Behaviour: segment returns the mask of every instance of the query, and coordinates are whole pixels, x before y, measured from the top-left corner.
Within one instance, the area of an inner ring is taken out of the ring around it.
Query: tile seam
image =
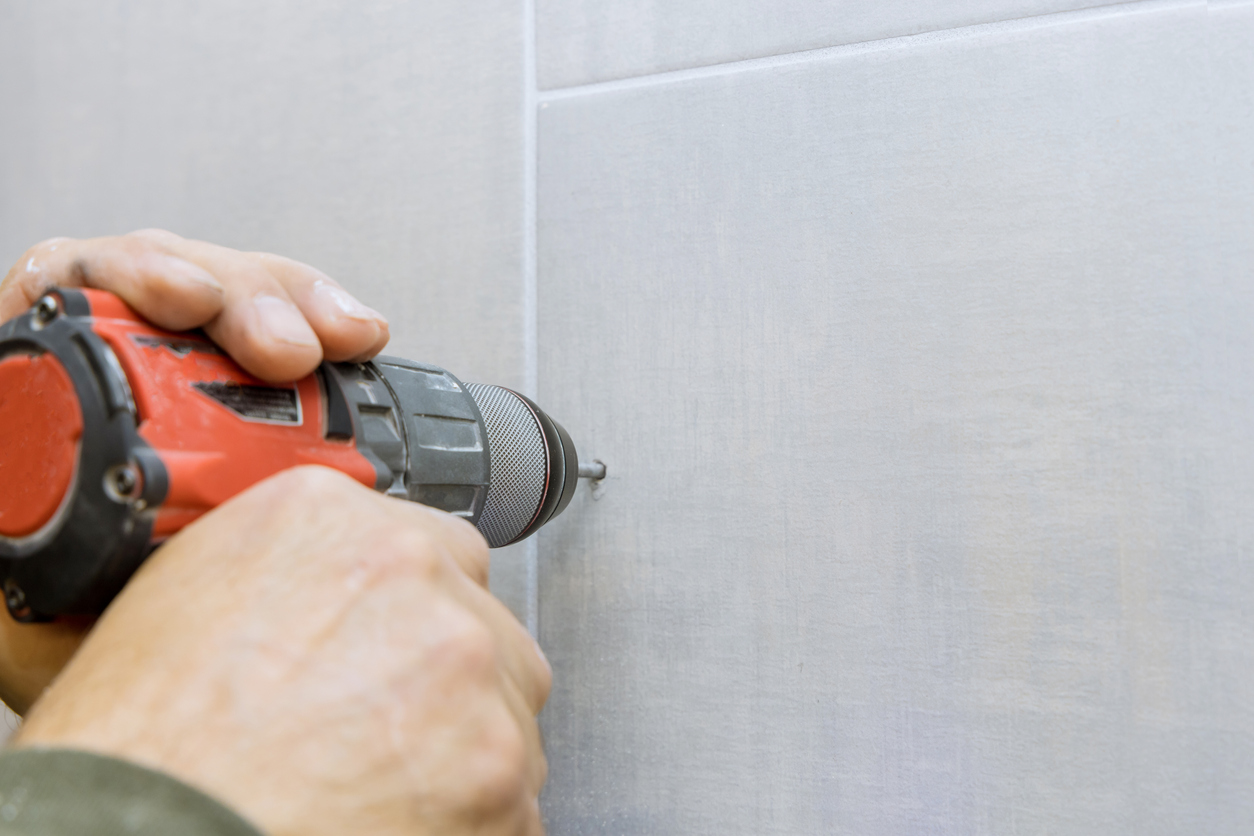
[[[538,147],[537,135],[538,97],[536,42],[536,0],[522,0],[523,117],[523,197],[522,216],[523,238],[522,290],[523,350],[523,387],[525,394],[533,398],[537,397],[538,379],[538,303],[537,284],[538,254],[537,233]],[[525,584],[525,627],[534,638],[538,635],[538,546],[534,535],[524,544]]]
[[[536,102],[542,107],[548,103],[605,93],[648,88],[670,84],[801,64],[821,60],[897,49],[918,45],[947,42],[996,33],[1025,31],[1043,26],[1058,25],[1138,13],[1146,13],[1191,7],[1242,5],[1254,0],[1187,0],[1132,0],[1128,2],[1112,3],[1075,10],[1013,18],[925,32],[775,54],[674,70],[669,70],[632,77],[536,91]]]

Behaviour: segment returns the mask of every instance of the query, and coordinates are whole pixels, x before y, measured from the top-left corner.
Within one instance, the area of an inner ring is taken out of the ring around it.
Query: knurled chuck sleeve
[[[376,489],[446,511],[472,521],[493,548],[524,539],[562,511],[570,501],[577,483],[578,457],[568,433],[529,399],[501,386],[465,384],[442,368],[384,355],[367,364],[324,364],[329,434],[356,438],[358,448],[376,468]]]

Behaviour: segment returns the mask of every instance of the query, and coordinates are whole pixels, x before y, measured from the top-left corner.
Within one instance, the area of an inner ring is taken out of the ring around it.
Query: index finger
[[[25,311],[51,287],[91,287],[114,292],[149,321],[163,328],[179,331],[205,324],[221,312],[225,299],[225,289],[207,270],[189,261],[164,251],[150,243],[132,236],[79,240],[64,238],[49,239],[29,249],[13,267],[0,285],[0,321],[5,321]]]
[[[28,250],[0,284],[0,321],[16,316],[30,307],[50,286],[91,287],[114,292],[148,321],[175,332],[201,326],[244,369],[265,381],[284,382],[307,376],[322,360],[363,362],[381,351],[389,336],[385,317],[361,303],[328,276],[301,262],[264,253],[249,253],[148,228],[122,236],[82,240],[50,239]]]

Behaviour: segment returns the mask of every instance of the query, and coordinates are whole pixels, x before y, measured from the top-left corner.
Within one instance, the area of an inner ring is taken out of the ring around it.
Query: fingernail
[[[175,256],[160,254],[150,255],[151,263],[147,266],[155,272],[170,280],[198,285],[208,289],[220,295],[224,295],[224,288],[209,272],[194,263]]]
[[[340,288],[323,280],[317,280],[313,287],[315,294],[331,303],[341,315],[361,321],[368,321],[387,322],[383,315],[366,306],[349,294]]]
[[[273,339],[295,345],[315,347],[319,344],[316,335],[296,306],[289,302],[274,296],[261,294],[257,296],[253,300],[261,326]]]

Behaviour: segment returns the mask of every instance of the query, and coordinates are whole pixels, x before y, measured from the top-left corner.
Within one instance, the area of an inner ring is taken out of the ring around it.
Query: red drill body
[[[498,387],[463,384],[444,369],[390,357],[365,364],[325,364],[296,383],[276,385],[252,377],[200,333],[173,333],[151,326],[111,293],[91,290],[58,290],[44,297],[28,314],[0,327],[0,558],[8,606],[15,616],[30,619],[66,612],[99,612],[153,547],[206,512],[270,475],[298,465],[317,464],[340,470],[368,487],[446,510],[476,523],[494,547],[523,538],[563,510],[576,482],[577,456],[567,433],[527,399]]]

